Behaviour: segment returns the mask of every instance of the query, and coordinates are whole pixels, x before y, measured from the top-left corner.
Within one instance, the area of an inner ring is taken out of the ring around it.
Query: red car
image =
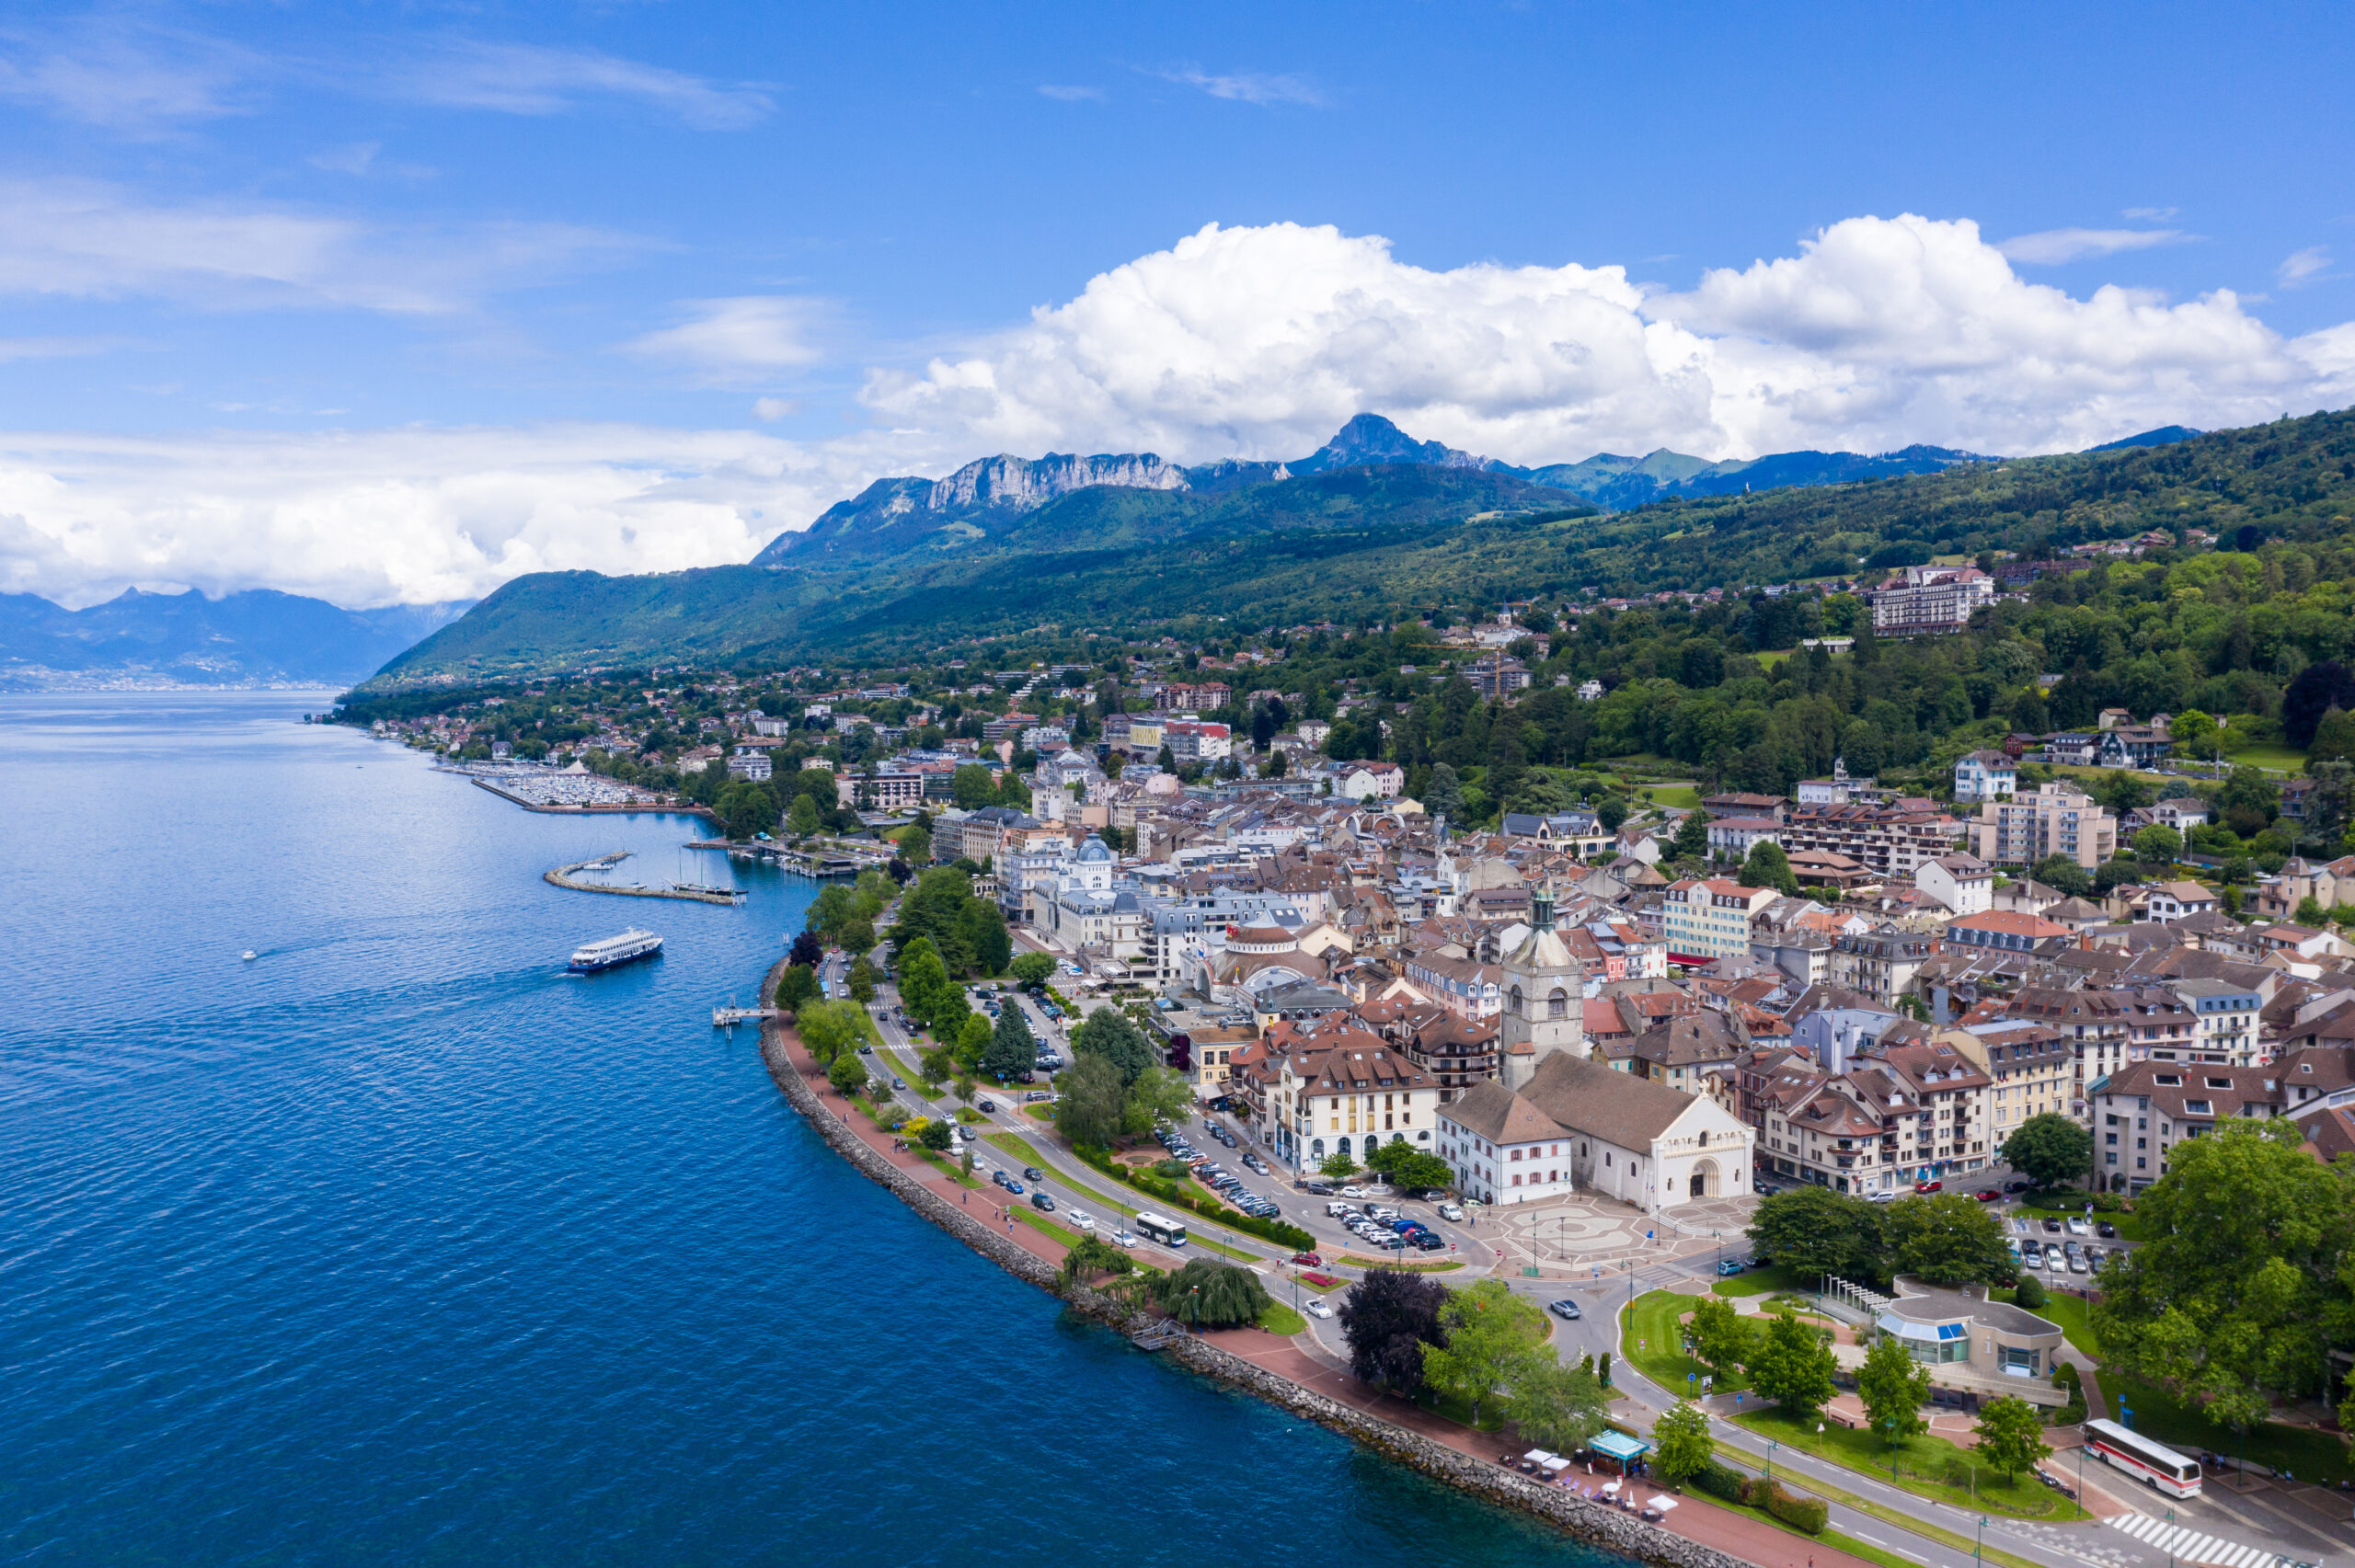
[[[1293,1254],[1291,1261],[1293,1265],[1307,1267],[1319,1267],[1322,1263],[1321,1256],[1314,1252],[1305,1252]]]
[[[1932,1180],[1930,1181],[1917,1182],[1914,1190],[1917,1195],[1926,1195],[1943,1191],[1943,1181]]]
[[[1984,1203],[1993,1203],[1999,1201],[2001,1195],[1993,1189],[1981,1190],[1974,1195],[1976,1200]]]

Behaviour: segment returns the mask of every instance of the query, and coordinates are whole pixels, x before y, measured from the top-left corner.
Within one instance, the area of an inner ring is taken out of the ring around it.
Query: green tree
[[[946,1152],[952,1142],[951,1124],[948,1119],[940,1117],[927,1118],[918,1139],[925,1148],[935,1152]]]
[[[807,794],[798,794],[793,798],[791,806],[786,816],[785,825],[787,832],[798,838],[806,838],[818,832],[821,825],[815,801]]]
[[[2066,895],[2083,898],[2094,891],[2093,878],[2072,855],[2056,852],[2037,862],[2031,872],[2032,878]]]
[[[961,1001],[961,994],[950,981],[940,952],[928,937],[918,937],[902,947],[898,965],[900,995],[909,1015],[929,1025],[944,1014],[951,999]]]
[[[1878,1206],[1822,1186],[1806,1185],[1760,1200],[1747,1233],[1759,1256],[1770,1258],[1804,1278],[1828,1275],[1854,1277],[1879,1276],[1883,1253],[1880,1213]]]
[[[836,1090],[847,1095],[856,1093],[865,1087],[868,1075],[864,1063],[855,1052],[845,1052],[835,1057],[828,1070],[828,1080]]]
[[[1057,960],[1051,955],[1041,952],[1026,952],[1013,956],[1009,966],[1014,978],[1024,986],[1035,986],[1051,979],[1057,969]]]
[[[1782,848],[1772,840],[1761,840],[1753,844],[1740,874],[1741,885],[1757,887],[1772,887],[1787,896],[1796,896],[1799,890],[1798,884]]]
[[[1056,1107],[1056,1127],[1074,1147],[1107,1148],[1120,1129],[1126,1097],[1116,1069],[1104,1058],[1081,1054],[1057,1080],[1060,1095]]]
[[[1605,831],[1615,833],[1626,819],[1630,812],[1629,804],[1621,796],[1614,794],[1606,795],[1596,808],[1597,818]]]
[[[954,1038],[955,1058],[969,1073],[980,1070],[993,1037],[991,1022],[985,1014],[969,1012],[963,1019]]]
[[[1652,1432],[1653,1467],[1663,1481],[1673,1486],[1705,1471],[1714,1460],[1714,1439],[1706,1413],[1689,1401],[1680,1399],[1656,1419]]]
[[[2005,1162],[2041,1188],[2053,1189],[2088,1179],[2094,1151],[2091,1130],[2071,1117],[2056,1113],[2044,1113],[2023,1122],[2005,1141],[2000,1151]]]
[[[1150,1132],[1156,1125],[1179,1123],[1195,1109],[1197,1100],[1192,1085],[1183,1075],[1167,1067],[1155,1064],[1145,1069],[1129,1089],[1127,1104],[1122,1116],[1123,1131],[1137,1134]]]
[[[2293,917],[2298,923],[2311,927],[2318,927],[2324,924],[2328,915],[2315,894],[2310,893],[2303,897]]]
[[[1154,1277],[1146,1282],[1152,1301],[1162,1312],[1188,1325],[1212,1328],[1237,1326],[1255,1322],[1273,1302],[1256,1273],[1223,1262],[1196,1258],[1169,1275]]]
[[[1028,1078],[1036,1065],[1038,1046],[1020,1007],[1010,1003],[1003,1007],[980,1066],[982,1071],[1007,1082]]]
[[[993,902],[977,898],[969,899],[958,916],[959,933],[973,955],[980,974],[993,977],[1004,971],[1011,956],[1011,942],[1002,910]]]
[[[798,1013],[804,1005],[821,997],[821,989],[813,968],[795,963],[786,969],[776,987],[775,1005],[786,1011]]]
[[[1367,1168],[1381,1172],[1391,1184],[1403,1189],[1445,1189],[1453,1185],[1453,1173],[1444,1161],[1428,1151],[1400,1140],[1376,1145],[1366,1156]]]
[[[863,1004],[871,1004],[877,993],[877,972],[865,956],[861,956],[853,964],[847,979],[847,986],[851,997]]]
[[[1453,1291],[1438,1314],[1445,1344],[1424,1348],[1424,1376],[1429,1384],[1466,1401],[1476,1427],[1481,1404],[1494,1393],[1524,1354],[1544,1337],[1544,1322],[1537,1308],[1515,1296],[1502,1280],[1485,1279]]]
[[[1133,1083],[1155,1059],[1156,1052],[1143,1032],[1118,1008],[1107,1006],[1097,1009],[1070,1035],[1074,1054],[1097,1055],[1110,1061],[1120,1071],[1124,1085]]]
[[[925,1083],[936,1092],[939,1085],[947,1082],[955,1074],[957,1064],[950,1051],[938,1047],[933,1047],[921,1052],[919,1059],[919,1071]]]
[[[2175,830],[2159,823],[2141,830],[2134,836],[2132,841],[2135,855],[2140,861],[2158,864],[2171,864],[2180,856],[2183,847],[2181,835]]]
[[[1706,812],[1696,807],[1684,813],[1671,848],[1671,859],[1702,861],[1707,858],[1707,828],[1709,819]]]
[[[929,824],[921,820],[900,830],[896,838],[898,858],[912,866],[925,866],[931,863],[933,856],[932,832]]]
[[[2147,784],[2128,770],[2112,769],[2105,772],[2089,792],[2112,811],[2119,814],[2151,804],[2152,795]]]
[[[1887,1207],[1883,1231],[1899,1271],[1927,1283],[1950,1288],[2009,1277],[2015,1272],[2000,1222],[1988,1207],[1959,1193],[1907,1196]]]
[[[1980,1455],[2001,1473],[2010,1476],[2032,1470],[2053,1451],[2041,1438],[2042,1420],[2036,1407],[2015,1396],[2003,1396],[1982,1404],[1975,1429]]]
[[[1320,1174],[1338,1180],[1345,1180],[1358,1173],[1361,1168],[1356,1161],[1347,1152],[1334,1152],[1324,1157],[1319,1166]]]
[[[1061,1288],[1067,1294],[1077,1284],[1100,1275],[1130,1275],[1137,1266],[1129,1253],[1094,1235],[1084,1235],[1075,1246],[1068,1250],[1061,1268]]]
[[[2222,730],[2211,715],[2197,709],[2188,709],[2171,718],[2170,732],[2175,750],[2194,760],[2212,760],[2222,754]]]
[[[2036,1310],[2049,1304],[2048,1293],[2033,1275],[2022,1273],[2013,1293],[2014,1303],[2026,1310]]]
[[[1837,1362],[1815,1328],[1786,1310],[1772,1315],[1762,1345],[1753,1353],[1747,1370],[1757,1392],[1796,1416],[1810,1416],[1833,1397],[1832,1375]]]
[[[1877,1336],[1857,1373],[1858,1393],[1875,1430],[1894,1447],[1927,1428],[1920,1415],[1920,1404],[1930,1396],[1931,1374],[1927,1367],[1914,1360],[1897,1335],[1883,1333]]]
[[[979,763],[959,765],[951,775],[951,793],[954,803],[959,809],[971,811],[998,804],[996,784],[991,769]]]
[[[2161,1382],[2226,1425],[2246,1425],[2267,1416],[2269,1397],[2311,1398],[2327,1383],[2329,1348],[2355,1335],[2349,1289],[2355,1250],[2355,1160],[2322,1165],[2302,1150],[2303,1129],[2294,1121],[2222,1121],[2213,1134],[2175,1145],[2166,1173],[2137,1200],[2137,1218],[2153,1239],[2104,1268],[2104,1292],[2090,1314],[2108,1363],[2125,1374]]]
[[[1609,1413],[1608,1399],[1592,1371],[1563,1365],[1548,1346],[1540,1345],[1526,1351],[1509,1371],[1505,1413],[1515,1422],[1524,1440],[1564,1453],[1583,1448],[1604,1426]]]
[[[1754,1347],[1757,1333],[1750,1321],[1742,1317],[1731,1300],[1713,1294],[1701,1297],[1694,1310],[1687,1329],[1696,1356],[1720,1375],[1746,1364]]]
[[[864,1009],[847,1001],[813,1001],[805,1005],[797,1015],[795,1027],[805,1047],[818,1060],[830,1062],[842,1054],[856,1054],[858,1047],[871,1047],[875,1039],[874,1028]]]

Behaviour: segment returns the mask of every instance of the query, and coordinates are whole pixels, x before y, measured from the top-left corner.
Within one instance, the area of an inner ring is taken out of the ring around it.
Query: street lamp
[[[1764,1478],[1771,1487],[1772,1476],[1772,1465],[1775,1452],[1780,1447],[1778,1442],[1770,1439],[1768,1446],[1768,1451],[1765,1467]]]
[[[1982,1516],[1978,1521],[1977,1545],[1974,1550],[1974,1560],[1983,1564],[1983,1533],[1988,1521],[1987,1516]]]

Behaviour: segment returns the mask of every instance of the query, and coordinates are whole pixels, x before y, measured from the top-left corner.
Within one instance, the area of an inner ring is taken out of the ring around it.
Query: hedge
[[[1304,1230],[1284,1221],[1262,1219],[1182,1190],[1177,1184],[1142,1175],[1115,1161],[1105,1151],[1074,1148],[1080,1158],[1092,1167],[1134,1189],[1167,1204],[1216,1221],[1231,1229],[1279,1244],[1297,1253],[1314,1250],[1316,1239]]]
[[[1754,1506],[1763,1506],[1771,1516],[1809,1534],[1821,1533],[1828,1522],[1828,1505],[1820,1498],[1795,1494],[1784,1489],[1779,1483],[1762,1478],[1751,1480],[1745,1488],[1745,1501]]]
[[[1699,1489],[1727,1501],[1740,1503],[1746,1478],[1739,1471],[1713,1459],[1692,1478],[1692,1483]]]

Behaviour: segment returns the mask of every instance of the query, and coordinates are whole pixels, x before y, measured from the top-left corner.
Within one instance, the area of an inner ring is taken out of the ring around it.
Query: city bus
[[[2092,1454],[2108,1464],[2140,1478],[2172,1497],[2188,1498],[2200,1494],[2203,1483],[2199,1463],[2172,1449],[2106,1419],[2094,1419],[2084,1424],[2085,1442]]]
[[[1139,1212],[1134,1218],[1134,1229],[1147,1240],[1167,1247],[1181,1247],[1187,1244],[1187,1230],[1183,1222],[1166,1219],[1148,1212]]]

